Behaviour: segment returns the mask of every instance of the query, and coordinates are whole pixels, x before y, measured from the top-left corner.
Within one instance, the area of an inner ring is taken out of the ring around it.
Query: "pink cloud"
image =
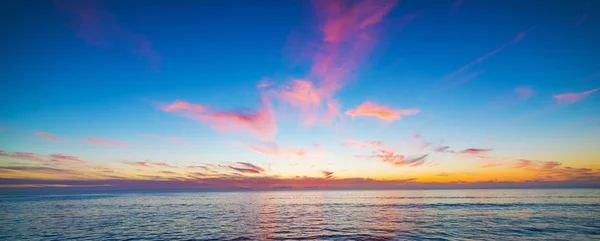
[[[595,88],[597,89],[594,89],[578,93],[567,93],[555,95],[552,97],[557,100],[559,104],[571,104],[583,99],[595,92],[599,90],[600,88]]]
[[[491,162],[488,162],[490,161],[486,162],[483,166],[480,167],[483,168],[487,168],[494,167],[502,165],[503,164]]]
[[[104,140],[88,138],[86,138],[82,139],[89,143],[96,145],[105,146],[113,146],[122,148],[126,148],[129,147],[125,144],[121,142],[110,140]]]
[[[340,106],[334,96],[353,72],[355,72],[360,63],[368,56],[377,41],[374,31],[376,25],[382,21],[385,16],[393,8],[397,1],[357,1],[353,2],[332,0],[333,1],[313,1],[316,10],[322,36],[314,45],[314,50],[309,53],[302,53],[303,56],[310,56],[312,63],[310,73],[303,79],[296,79],[273,93],[279,100],[301,110],[304,119],[302,123],[306,125],[315,124],[328,124],[337,118],[343,117],[339,114]]]
[[[267,88],[273,85],[274,85],[274,81],[267,79],[266,79],[262,81],[258,84],[257,84],[256,88],[261,89]]]
[[[490,52],[487,53],[477,59],[473,61],[453,72],[443,77],[442,79],[449,79],[453,78],[467,70],[479,64],[506,48],[521,41],[529,32],[536,28],[535,26],[531,28],[520,33],[514,38],[508,42]]]
[[[487,153],[492,151],[492,149],[484,149],[470,148],[468,149],[467,149],[459,151],[460,154],[477,155]]]
[[[71,17],[71,22],[69,26],[74,32],[77,37],[92,45],[107,48],[120,48],[128,52],[133,55],[146,60],[155,71],[160,71],[160,55],[154,50],[150,41],[143,35],[126,28],[120,24],[115,15],[107,11],[97,1],[55,0],[54,3],[57,8]]]
[[[353,117],[360,116],[373,116],[385,120],[391,121],[396,120],[400,120],[402,116],[411,115],[415,115],[421,111],[418,109],[400,109],[394,110],[387,106],[383,106],[377,105],[371,102],[365,102],[357,107],[356,109],[346,111],[345,113]]]
[[[241,146],[260,153],[269,156],[288,158],[302,157],[306,156],[306,152],[302,149],[292,148],[280,148],[276,142],[265,142],[260,145],[252,145],[241,143],[236,143]]]
[[[64,155],[60,153],[58,153],[50,156],[52,159],[52,161],[59,162],[65,161],[69,161],[81,163],[82,163],[86,162],[77,157],[73,156]]]
[[[145,161],[122,161],[121,163],[134,166],[147,167],[151,167],[147,164],[149,163]]]
[[[186,140],[178,137],[164,137],[159,135],[153,134],[142,134],[141,136],[149,138],[152,138],[167,141],[182,145],[187,145],[190,143]]]
[[[179,100],[175,100],[172,104],[160,108],[164,111],[170,112],[178,110],[184,110],[192,112],[204,112],[208,110],[208,107],[207,107],[203,105],[193,104],[183,101]]]
[[[232,111],[213,111],[202,105],[191,104],[183,101],[177,101],[173,104],[166,107],[160,107],[161,110],[169,112],[178,111],[184,116],[190,118],[203,121],[210,125],[213,128],[219,131],[228,132],[250,132],[264,139],[268,140],[272,139],[276,135],[277,129],[273,112],[268,98],[264,97],[261,100],[261,104],[260,109],[256,110]]]
[[[513,167],[516,168],[523,168],[528,167],[532,165],[532,161],[530,160],[524,159],[520,159],[519,161],[518,159],[518,163]]]
[[[532,88],[530,87],[517,87],[514,89],[514,93],[517,95],[519,100],[524,100],[529,98],[533,96],[534,94],[534,92]]]
[[[42,138],[56,141],[64,141],[64,139],[62,138],[60,138],[50,134],[42,132],[35,132],[36,135]]]

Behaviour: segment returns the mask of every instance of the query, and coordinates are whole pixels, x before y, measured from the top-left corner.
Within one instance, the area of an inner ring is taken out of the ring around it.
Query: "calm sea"
[[[310,190],[300,191],[251,191],[229,192],[171,191],[152,190],[122,191],[71,189],[21,189],[0,191],[0,240],[232,240],[441,240],[600,240],[600,189],[531,189],[509,190],[439,190],[333,191]]]

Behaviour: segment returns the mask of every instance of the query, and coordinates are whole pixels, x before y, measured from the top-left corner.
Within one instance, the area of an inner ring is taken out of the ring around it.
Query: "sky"
[[[262,1],[56,1],[8,1],[2,11],[0,74],[0,187],[77,186],[239,188],[308,187],[383,188],[539,187],[600,187],[600,31],[600,1],[484,1],[464,0],[432,1]]]

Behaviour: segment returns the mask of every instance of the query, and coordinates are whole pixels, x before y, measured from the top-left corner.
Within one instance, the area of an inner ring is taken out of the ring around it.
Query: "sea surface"
[[[0,190],[0,240],[600,240],[600,189],[521,189],[499,190],[388,190],[350,191],[316,190],[211,192],[192,190],[121,190],[65,189],[53,188],[49,189],[22,189]]]

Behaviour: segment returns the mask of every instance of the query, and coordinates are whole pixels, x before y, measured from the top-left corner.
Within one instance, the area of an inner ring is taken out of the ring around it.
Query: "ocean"
[[[294,190],[248,191],[148,190],[126,190],[67,188],[54,188],[44,189],[24,188],[0,190],[0,240],[600,240],[600,189],[530,189],[484,190],[480,189],[464,190]]]

